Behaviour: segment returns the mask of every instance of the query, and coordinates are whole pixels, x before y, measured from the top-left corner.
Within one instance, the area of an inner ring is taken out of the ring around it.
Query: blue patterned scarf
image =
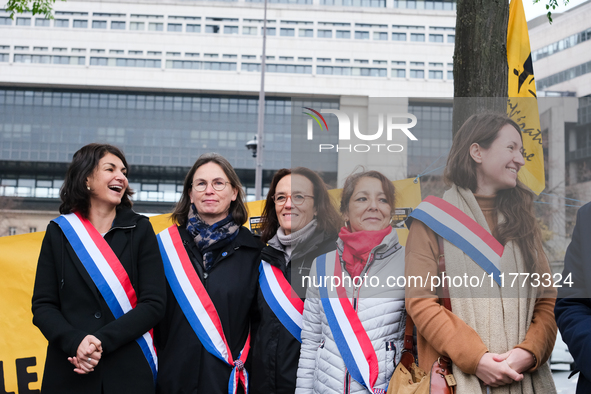
[[[203,256],[203,263],[207,272],[214,263],[213,258],[214,256],[212,250],[217,249],[231,242],[238,235],[239,225],[235,223],[231,214],[220,221],[210,226],[201,219],[194,204],[192,204],[188,215],[187,230],[193,237],[196,245]]]

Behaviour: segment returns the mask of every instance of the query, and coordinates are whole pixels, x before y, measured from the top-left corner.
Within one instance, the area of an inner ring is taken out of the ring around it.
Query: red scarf
[[[370,231],[352,232],[346,227],[342,227],[339,233],[339,237],[344,243],[344,248],[342,258],[345,262],[345,268],[351,277],[355,277],[360,275],[364,268],[370,253],[373,248],[380,244],[383,240],[393,229],[390,225],[384,229],[377,231]]]

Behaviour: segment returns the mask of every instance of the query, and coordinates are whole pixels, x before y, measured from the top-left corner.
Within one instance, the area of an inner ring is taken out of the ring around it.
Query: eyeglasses
[[[218,178],[211,181],[211,184],[214,190],[219,191],[225,190],[226,184],[231,183]],[[196,180],[192,185],[192,187],[195,191],[202,192],[206,190],[207,188],[208,182],[204,180]]]
[[[280,205],[284,205],[287,201],[288,198],[291,198],[293,204],[297,206],[301,205],[305,202],[306,198],[314,198],[314,196],[298,194],[290,195],[292,194],[278,194],[273,197],[275,204]]]

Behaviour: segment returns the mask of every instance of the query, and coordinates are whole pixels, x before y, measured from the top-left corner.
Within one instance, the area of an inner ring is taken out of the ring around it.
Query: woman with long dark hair
[[[441,199],[429,197],[411,214],[414,218],[406,246],[406,276],[423,278],[423,285],[407,289],[407,309],[418,329],[419,366],[428,371],[441,355],[452,359],[458,394],[487,392],[486,386],[493,387],[492,393],[553,393],[555,389],[547,361],[553,348],[556,334],[553,312],[555,290],[542,282],[543,275],[551,272],[542,247],[541,232],[533,211],[533,194],[518,179],[518,172],[524,164],[522,135],[519,126],[505,115],[488,113],[471,116],[455,135],[445,171],[446,182],[451,186]],[[485,278],[479,286],[473,280],[466,284],[446,280],[449,295],[444,295],[439,286],[431,288],[433,281],[428,279],[443,274],[438,267],[441,255],[444,259],[446,277]],[[522,281],[517,285],[509,279],[521,274],[530,275],[532,280]],[[440,304],[437,299],[451,298],[451,311]],[[536,286],[536,277],[541,283]]]
[[[292,169],[281,169],[273,176],[261,220],[263,225],[262,241],[268,243],[261,255],[258,302],[258,307],[261,320],[252,352],[251,391],[256,394],[293,393],[295,389],[297,368],[300,352],[300,327],[294,322],[286,308],[290,308],[299,321],[302,311],[292,307],[295,302],[302,308],[306,289],[300,280],[309,274],[313,259],[318,256],[336,248],[336,240],[340,217],[332,204],[325,184],[317,173],[307,168],[300,167]]]
[[[165,317],[154,331],[160,359],[160,369],[157,389],[158,393],[220,393],[235,389],[246,391],[248,376],[243,366],[249,355],[253,317],[256,313],[256,297],[259,256],[262,245],[242,224],[247,220],[247,211],[244,201],[244,193],[239,178],[229,162],[219,154],[209,153],[200,156],[186,176],[181,198],[171,215],[175,224],[158,235],[168,286],[168,301]]]
[[[103,144],[89,144],[77,151],[67,171],[66,178],[60,192],[62,202],[60,209],[61,216],[48,224],[39,259],[32,302],[33,322],[49,341],[41,393],[82,393],[86,394],[119,393],[154,393],[157,368],[157,359],[153,344],[151,329],[164,315],[166,292],[161,259],[153,229],[147,217],[136,214],[131,208],[131,190],[127,182],[128,165],[122,152],[114,146]]]

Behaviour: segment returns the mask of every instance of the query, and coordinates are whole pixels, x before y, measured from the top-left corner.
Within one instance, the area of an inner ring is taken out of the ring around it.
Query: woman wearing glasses
[[[248,377],[244,368],[250,345],[251,314],[255,309],[259,257],[262,246],[243,225],[247,218],[243,189],[237,174],[226,159],[216,154],[203,154],[195,163],[185,178],[182,196],[171,217],[176,224],[161,232],[158,237],[168,285],[168,299],[165,317],[154,332],[160,361],[157,389],[158,393],[215,393],[228,392],[228,387],[237,387],[238,392],[246,391]]]
[[[261,316],[261,321],[252,352],[251,391],[256,394],[293,393],[295,389],[297,368],[300,352],[300,338],[298,325],[289,318],[289,312],[284,309],[297,303],[302,308],[306,289],[301,282],[301,278],[309,275],[311,263],[315,257],[335,249],[340,217],[331,203],[327,189],[321,178],[310,169],[299,167],[294,169],[281,169],[274,176],[266,201],[262,217],[263,227],[262,240],[269,244],[262,251],[260,268],[258,309]],[[295,314],[301,314],[296,305]],[[281,303],[281,297],[289,303]]]

